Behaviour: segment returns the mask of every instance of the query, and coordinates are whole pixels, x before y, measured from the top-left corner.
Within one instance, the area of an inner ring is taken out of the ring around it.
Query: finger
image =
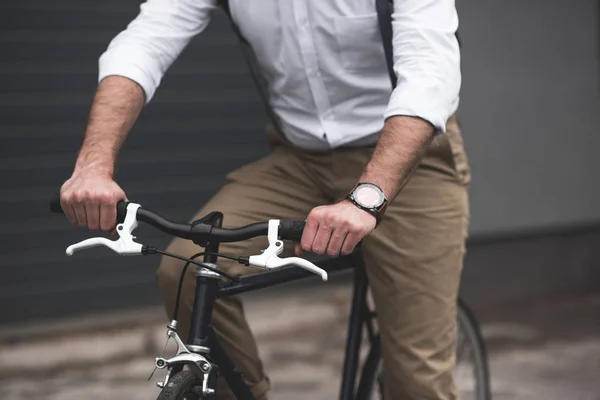
[[[79,225],[79,223],[77,220],[77,214],[75,214],[75,208],[69,204],[67,204],[67,208],[66,209],[65,214],[70,223],[71,223],[74,225]],[[68,215],[67,216],[67,211],[68,211]]]
[[[295,243],[295,252],[296,256],[302,256],[304,252],[300,243]]]
[[[77,221],[74,209],[73,208],[68,202],[66,199],[61,196],[61,207],[68,221],[72,224],[77,224]]]
[[[348,233],[346,236],[341,249],[341,254],[344,255],[348,255],[352,253],[360,240],[361,239],[359,235],[355,233]]]
[[[115,228],[116,224],[117,217],[116,212],[116,205],[111,202],[107,203],[103,203],[100,207],[100,228],[105,231],[109,231]]]
[[[327,249],[327,254],[332,257],[338,257],[342,248],[344,242],[347,235],[347,231],[342,228],[338,228],[333,231]]]
[[[73,205],[72,207],[76,216],[77,222],[78,225],[83,227],[87,226],[87,218],[85,208],[82,204],[76,204],[78,205]]]
[[[301,246],[304,251],[312,251],[312,246],[314,239],[319,227],[318,221],[313,212],[310,213],[307,219],[301,240]]]
[[[87,204],[85,207],[86,217],[87,221],[87,225],[90,230],[98,230],[100,223],[99,221],[100,217],[100,206],[96,204]]]
[[[313,252],[317,254],[324,254],[328,247],[332,232],[332,229],[324,225],[320,224],[316,235],[311,247]]]

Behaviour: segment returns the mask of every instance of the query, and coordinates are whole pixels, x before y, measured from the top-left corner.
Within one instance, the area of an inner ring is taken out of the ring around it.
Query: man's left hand
[[[369,213],[358,208],[348,200],[344,200],[336,204],[316,207],[308,215],[303,235],[300,243],[296,245],[296,254],[300,255],[304,251],[322,254],[326,253],[330,256],[348,255],[352,252],[357,244],[376,227],[376,218]]]

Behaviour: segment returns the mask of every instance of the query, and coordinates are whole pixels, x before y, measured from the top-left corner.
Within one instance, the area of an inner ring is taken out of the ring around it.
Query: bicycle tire
[[[486,347],[477,321],[473,313],[462,300],[459,300],[457,310],[457,329],[463,331],[469,343],[474,355],[473,366],[476,381],[475,400],[491,400],[491,392],[489,374],[489,368]],[[357,399],[362,400],[366,400],[383,399],[383,391],[381,375],[382,362],[379,349],[372,349],[365,363],[361,378],[357,395]],[[375,343],[380,341],[376,338]]]
[[[188,370],[179,372],[171,377],[166,385],[162,390],[157,399],[158,400],[200,400],[204,397],[200,395],[192,393],[192,389],[202,385],[202,379],[198,377],[194,372]]]
[[[491,391],[489,365],[487,351],[481,330],[478,322],[474,314],[461,298],[459,299],[457,313],[457,330],[462,329],[464,333],[468,338],[473,355],[473,369],[476,376],[476,400],[491,400]]]

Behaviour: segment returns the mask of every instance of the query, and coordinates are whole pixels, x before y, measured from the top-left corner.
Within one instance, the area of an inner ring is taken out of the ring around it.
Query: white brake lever
[[[318,267],[310,261],[297,257],[280,258],[279,255],[283,250],[283,242],[278,239],[278,232],[280,223],[279,220],[270,220],[268,227],[268,238],[269,246],[261,255],[249,257],[249,265],[266,269],[274,269],[290,265],[295,265],[318,275],[322,278],[323,281],[327,281],[328,275],[326,271]]]
[[[127,204],[127,211],[125,219],[123,223],[117,225],[117,231],[119,239],[112,241],[106,238],[100,237],[90,238],[69,246],[66,250],[66,254],[70,256],[77,251],[99,246],[105,246],[119,254],[124,255],[138,255],[142,254],[142,245],[138,243],[134,242],[135,237],[131,234],[138,225],[136,217],[137,211],[141,205],[134,203]]]
[[[272,269],[282,267],[289,265],[294,265],[300,267],[313,273],[320,276],[324,282],[328,280],[328,275],[326,271],[318,267],[311,262],[305,259],[298,257],[279,258],[278,256],[273,256],[268,260],[267,265],[267,269]]]

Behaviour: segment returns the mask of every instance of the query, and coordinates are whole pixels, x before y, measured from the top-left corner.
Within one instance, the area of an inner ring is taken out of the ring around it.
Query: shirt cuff
[[[152,98],[160,83],[161,78],[160,69],[157,67],[151,67],[157,62],[151,56],[137,49],[128,47],[117,47],[119,48],[109,49],[99,58],[99,71],[98,82],[109,76],[121,76],[132,80],[142,87],[145,94],[145,103],[147,104]]]
[[[394,116],[405,116],[418,117],[431,123],[434,127],[437,134],[442,134],[446,132],[446,124],[448,120],[456,111],[458,107],[459,100],[458,96],[452,101],[447,100],[435,89],[430,90],[399,85],[393,91],[387,108],[384,114],[385,119]]]

